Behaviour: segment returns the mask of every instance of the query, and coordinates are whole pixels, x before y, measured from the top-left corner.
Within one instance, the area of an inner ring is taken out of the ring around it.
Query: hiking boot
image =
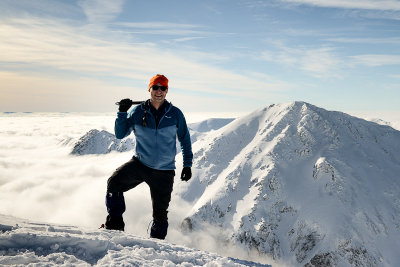
[[[166,235],[167,235],[168,223],[168,222],[159,223],[159,222],[154,221],[151,228],[150,235],[151,238],[164,239],[165,239]]]
[[[100,227],[110,230],[115,230],[124,231],[124,227],[125,225],[122,216],[120,217],[112,217],[109,215],[107,215],[106,221],[104,225],[104,227]]]

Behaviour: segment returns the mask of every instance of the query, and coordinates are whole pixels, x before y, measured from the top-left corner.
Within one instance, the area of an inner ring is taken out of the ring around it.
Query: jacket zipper
[[[157,150],[157,159],[153,161],[153,165],[156,165],[157,162],[159,162],[160,152],[158,150],[158,129],[161,123],[161,122],[166,115],[170,110],[171,108],[171,104],[168,109],[167,109],[162,117],[161,117],[159,122],[157,126],[156,121],[154,114],[153,115],[149,109],[148,113],[153,117],[155,125],[156,125],[155,138],[156,139],[155,143]]]

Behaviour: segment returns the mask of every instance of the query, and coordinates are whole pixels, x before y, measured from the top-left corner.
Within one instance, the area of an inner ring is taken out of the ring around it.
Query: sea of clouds
[[[1,113],[0,118],[0,203],[0,214],[9,215],[42,222],[68,224],[90,229],[97,228],[103,223],[107,214],[105,204],[106,183],[108,178],[115,169],[130,159],[134,152],[130,151],[121,153],[115,152],[99,155],[71,155],[74,144],[86,133],[92,129],[103,130],[113,133],[115,114],[75,113]],[[225,256],[253,260],[264,263],[272,263],[265,257],[259,258],[256,252],[248,252],[238,247],[221,245],[221,241],[227,237],[220,230],[208,227],[206,232],[196,232],[192,233],[182,232],[180,226],[193,204],[182,199],[174,192],[183,191],[176,188],[185,185],[179,178],[182,167],[182,157],[178,154],[174,191],[169,210],[169,232],[166,240],[173,243],[218,253]],[[150,194],[147,184],[142,184],[137,187],[125,193],[127,210],[124,215],[126,226],[126,231],[141,237],[149,237],[148,226],[152,219],[152,212]]]

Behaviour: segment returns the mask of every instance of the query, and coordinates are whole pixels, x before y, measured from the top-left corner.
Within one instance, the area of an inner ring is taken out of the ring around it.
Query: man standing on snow
[[[127,113],[132,104],[131,99],[124,99],[119,102],[119,110],[115,124],[115,134],[118,139],[126,137],[133,131],[136,138],[136,155],[129,161],[117,169],[108,180],[107,186],[106,205],[108,213],[104,228],[123,231],[125,226],[122,215],[125,210],[125,202],[123,193],[144,182],[149,184],[153,210],[153,222],[150,234],[152,238],[164,239],[167,233],[168,225],[167,211],[171,197],[175,173],[176,136],[181,144],[183,159],[183,169],[181,175],[182,181],[187,181],[192,177],[191,169],[193,157],[190,136],[184,115],[180,110],[165,99],[168,92],[168,79],[163,75],[158,74],[150,79],[148,90],[150,94],[150,99],[137,106]]]

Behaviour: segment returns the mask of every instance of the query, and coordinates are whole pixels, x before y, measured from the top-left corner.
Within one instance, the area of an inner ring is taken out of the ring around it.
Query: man
[[[132,106],[132,100],[124,99],[119,102],[119,110],[115,124],[115,134],[117,138],[121,139],[127,136],[133,131],[136,137],[136,155],[129,161],[117,169],[108,180],[107,186],[106,205],[108,214],[104,228],[123,231],[125,226],[122,215],[125,210],[125,202],[123,193],[144,182],[148,184],[150,188],[153,211],[153,222],[150,234],[151,238],[165,239],[168,227],[167,209],[171,198],[175,173],[176,136],[181,144],[183,159],[183,169],[181,175],[182,181],[187,181],[192,177],[191,169],[193,157],[190,136],[184,116],[180,109],[174,106],[165,99],[168,92],[168,79],[163,75],[158,74],[151,78],[148,89],[150,93],[150,99],[137,106],[127,114],[128,109]]]

